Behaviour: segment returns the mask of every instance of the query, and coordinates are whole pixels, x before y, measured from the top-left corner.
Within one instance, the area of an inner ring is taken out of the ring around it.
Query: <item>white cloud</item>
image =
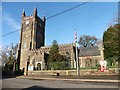
[[[9,14],[5,14],[3,17],[3,23],[5,21],[13,30],[20,29],[20,25],[16,20],[11,17],[10,16]]]

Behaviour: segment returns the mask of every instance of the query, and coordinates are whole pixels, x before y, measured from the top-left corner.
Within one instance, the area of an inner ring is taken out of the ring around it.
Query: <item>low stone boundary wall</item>
[[[77,75],[77,71],[75,70],[44,70],[42,71],[28,71],[28,75],[57,75],[55,76],[62,75]],[[80,75],[109,75],[109,74],[113,75],[118,74],[114,71],[116,70],[105,70],[105,72],[101,72],[96,70],[80,70]]]

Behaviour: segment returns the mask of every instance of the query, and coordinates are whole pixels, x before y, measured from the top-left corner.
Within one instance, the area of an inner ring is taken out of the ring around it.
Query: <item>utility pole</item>
[[[75,30],[75,41],[76,53],[76,58],[77,70],[77,75],[80,76],[79,67],[78,54],[77,41],[77,32]]]
[[[13,61],[13,43],[11,43],[12,47],[11,45],[11,52],[12,56],[11,54],[12,58],[11,61],[12,59]],[[13,63],[13,73],[15,71],[14,62],[14,60]]]
[[[13,61],[13,70],[12,74],[14,75],[15,67],[15,62],[12,60],[14,59],[13,56],[13,43],[11,43],[11,61]]]

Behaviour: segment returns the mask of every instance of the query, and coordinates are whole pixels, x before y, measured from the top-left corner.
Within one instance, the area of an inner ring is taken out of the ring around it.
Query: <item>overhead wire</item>
[[[61,12],[60,12],[48,17],[48,18],[45,19],[47,20],[53,18],[64,13],[74,9],[84,5],[90,2],[87,2],[89,1],[85,2],[81,4],[75,6],[65,10]],[[7,36],[21,30],[22,29],[18,29],[16,30],[11,32],[3,35],[1,36],[0,37],[0,38],[3,37]],[[26,28],[25,26],[24,30]]]
[[[58,13],[47,18],[45,19],[49,19],[57,16],[64,13],[74,9],[81,6],[86,4],[90,2],[85,2],[83,3],[70,8]]]
[[[3,35],[1,36],[0,37],[0,38],[11,34],[21,30],[22,29],[18,29],[16,30],[11,32]],[[30,24],[26,25],[25,27],[22,28],[24,29]]]

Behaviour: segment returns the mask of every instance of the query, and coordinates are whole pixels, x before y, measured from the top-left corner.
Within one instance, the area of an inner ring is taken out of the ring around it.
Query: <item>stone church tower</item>
[[[23,9],[22,15],[21,28],[20,37],[20,41],[18,46],[17,61],[19,61],[20,66],[19,68],[25,72],[27,71],[29,62],[30,55],[30,51],[33,49],[38,49],[42,46],[44,46],[45,36],[45,17],[44,15],[43,19],[39,18],[37,15],[37,8],[35,8],[33,13],[34,14],[30,16],[26,16],[25,12]]]

